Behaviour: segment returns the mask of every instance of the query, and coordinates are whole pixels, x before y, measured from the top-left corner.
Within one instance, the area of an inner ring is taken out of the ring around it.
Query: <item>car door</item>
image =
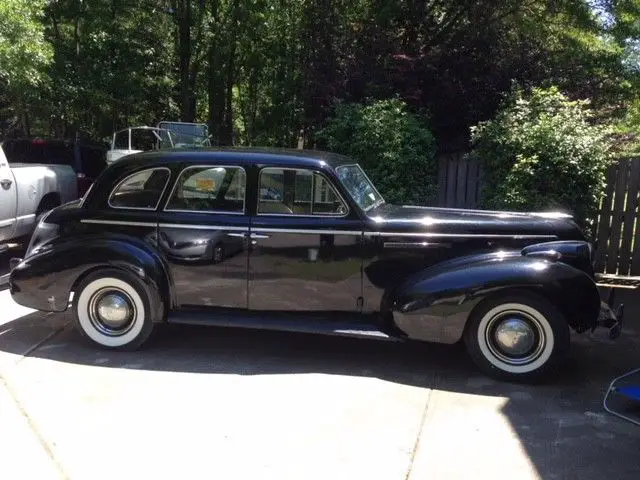
[[[180,308],[206,308],[221,307],[235,309],[247,309],[247,285],[249,217],[245,213],[246,172],[243,165],[236,164],[216,165],[184,165],[159,217],[157,245],[170,266],[177,303]]]
[[[17,187],[10,167],[1,147],[0,148],[0,241],[7,240],[12,238],[15,227],[17,207]]]
[[[351,209],[325,173],[309,169],[272,166],[256,167],[253,173],[257,187],[255,214],[251,220],[249,271],[249,309],[259,311],[316,311],[359,312],[362,297],[361,264],[360,252],[363,223],[355,211]]]

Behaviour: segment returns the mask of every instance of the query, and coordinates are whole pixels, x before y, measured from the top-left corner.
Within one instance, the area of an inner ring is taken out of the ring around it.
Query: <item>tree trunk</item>
[[[224,99],[225,93],[224,84],[220,76],[221,65],[219,52],[217,50],[216,46],[212,44],[209,49],[208,57],[208,121],[210,134],[212,135],[212,144],[216,145],[220,145],[224,115]]]
[[[187,122],[193,122],[195,118],[195,99],[191,80],[190,69],[192,53],[191,36],[191,25],[192,21],[191,0],[179,0],[176,15],[178,30],[178,52],[180,95],[180,112],[181,120]]]

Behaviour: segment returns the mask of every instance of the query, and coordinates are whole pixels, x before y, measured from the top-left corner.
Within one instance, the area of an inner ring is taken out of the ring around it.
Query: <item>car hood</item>
[[[377,230],[384,232],[420,232],[468,235],[528,235],[553,236],[561,240],[584,240],[584,236],[570,215],[557,212],[518,212],[429,207],[384,204],[367,212],[372,226]]]

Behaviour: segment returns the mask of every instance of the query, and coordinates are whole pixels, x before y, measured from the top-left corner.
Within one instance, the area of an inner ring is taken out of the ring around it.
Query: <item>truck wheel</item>
[[[94,344],[104,348],[118,350],[133,350],[141,346],[149,337],[153,329],[149,296],[146,288],[135,276],[123,271],[111,269],[106,269],[88,275],[80,284],[76,290],[74,296],[75,325],[85,338]]]
[[[515,381],[532,381],[540,379],[564,358],[569,351],[570,335],[568,323],[558,309],[545,299],[534,294],[511,294],[492,299],[478,306],[471,316],[464,334],[464,340],[470,356],[480,369],[489,375],[502,380]]]

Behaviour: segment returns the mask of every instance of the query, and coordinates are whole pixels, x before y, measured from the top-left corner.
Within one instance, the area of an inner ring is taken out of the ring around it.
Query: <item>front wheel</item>
[[[497,297],[481,305],[472,314],[464,335],[464,339],[468,352],[479,368],[489,375],[503,380],[516,381],[528,381],[540,379],[565,357],[569,349],[570,337],[568,324],[560,311],[545,299],[532,294],[520,294]]]
[[[144,285],[130,273],[117,270],[106,269],[91,274],[81,282],[74,295],[74,302],[75,324],[79,331],[90,341],[98,346],[109,349],[132,350],[142,345],[149,337],[153,328],[149,296]]]

